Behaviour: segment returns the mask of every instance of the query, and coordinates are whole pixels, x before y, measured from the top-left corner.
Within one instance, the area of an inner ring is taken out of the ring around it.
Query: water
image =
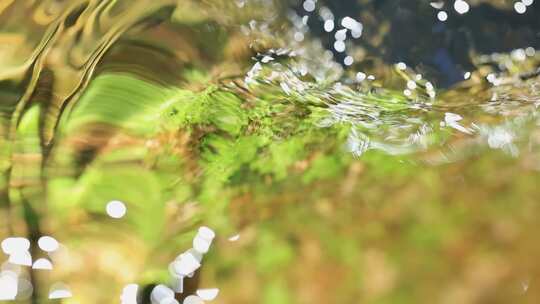
[[[412,1],[346,2],[307,1],[300,3],[261,1],[3,1],[0,5],[0,238],[19,236],[29,238],[32,259],[49,258],[54,268],[49,271],[3,264],[0,288],[13,283],[7,272],[16,273],[21,302],[45,303],[51,290],[66,303],[111,303],[137,288],[140,303],[148,303],[153,285],[170,283],[169,264],[183,251],[208,245],[197,232],[200,226],[209,226],[217,233],[194,278],[185,278],[183,298],[202,288],[220,288],[215,303],[420,303],[429,298],[438,303],[537,303],[540,266],[535,260],[540,251],[535,232],[539,227],[540,141],[538,109],[540,105],[539,68],[537,3],[523,1],[526,12],[499,1],[470,2],[469,11],[461,16],[452,6]],[[38,245],[41,236],[52,236],[61,243],[56,250]],[[324,31],[324,21],[335,17],[334,30]],[[444,23],[436,18],[443,9],[448,15]],[[348,27],[345,38],[334,34]],[[342,24],[340,20],[349,15],[355,18]]]

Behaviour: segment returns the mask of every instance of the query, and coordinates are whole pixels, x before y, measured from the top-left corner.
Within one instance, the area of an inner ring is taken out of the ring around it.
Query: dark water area
[[[383,58],[389,64],[400,62],[406,62],[415,67],[432,69],[432,75],[441,87],[449,87],[463,80],[462,74],[475,68],[470,54],[487,54],[499,52],[510,52],[515,49],[530,47],[538,49],[540,45],[540,7],[532,5],[524,15],[517,14],[511,5],[501,6],[496,0],[492,3],[486,1],[472,4],[468,12],[462,15],[452,9],[453,1],[431,1],[436,5],[440,5],[449,20],[442,21],[433,16],[437,13],[433,6],[427,5],[430,1],[363,1],[347,0],[319,2],[329,8],[338,19],[353,15],[366,16],[365,29],[362,40],[356,43],[366,48],[369,55]],[[332,46],[333,34],[324,31],[324,20],[313,18],[308,21],[311,32],[322,38],[328,49],[333,51],[338,60],[342,62],[346,55],[335,51]],[[373,41],[380,32],[383,22],[388,22],[388,32],[381,41]],[[300,4],[295,10],[301,14],[303,9]]]

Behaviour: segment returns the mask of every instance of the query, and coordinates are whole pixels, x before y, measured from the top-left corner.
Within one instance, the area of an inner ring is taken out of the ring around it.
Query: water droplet
[[[238,234],[236,234],[228,238],[229,241],[234,242],[239,240],[240,239],[240,235]]]
[[[206,301],[210,301],[214,300],[217,296],[219,292],[219,289],[217,288],[212,288],[210,289],[198,289],[196,292],[199,297]]]
[[[520,61],[525,61],[527,56],[525,50],[523,49],[516,49],[511,52],[511,56],[513,60]]]
[[[340,29],[342,30],[338,30],[335,34],[335,39],[338,41],[345,41],[347,37],[347,29]]]
[[[150,296],[152,303],[163,303],[161,302],[167,299],[174,299],[175,294],[173,290],[172,290],[168,287],[164,285],[160,284],[160,285],[155,286],[152,291]]]
[[[437,16],[438,20],[442,21],[443,22],[447,20],[448,19],[448,15],[445,11],[442,11],[438,12]]]
[[[339,40],[334,43],[334,48],[336,51],[341,53],[345,51],[346,47],[344,42]]]
[[[367,76],[366,75],[366,74],[362,72],[358,72],[356,75],[356,80],[359,82],[361,82],[365,80]]]
[[[526,12],[527,8],[527,6],[522,2],[516,2],[514,5],[514,7],[515,11],[519,14],[524,14]]]
[[[274,58],[270,56],[266,55],[261,59],[262,64],[263,63],[267,63],[274,60]]]
[[[68,298],[72,297],[72,294],[68,286],[62,283],[55,283],[51,288],[49,294],[49,299],[59,299]]]
[[[331,32],[333,31],[335,26],[334,21],[334,20],[329,19],[331,20],[326,20],[324,23],[324,30],[327,32]]]
[[[208,240],[211,240],[215,238],[215,233],[211,228],[204,226],[203,226],[198,229],[198,235]]]
[[[351,36],[356,39],[360,38],[362,34],[363,31],[361,30],[352,30],[351,32]]]
[[[410,79],[407,83],[407,88],[410,90],[414,90],[418,87],[417,86],[416,82],[415,82],[411,80]]]
[[[203,254],[207,253],[211,244],[211,241],[209,241],[206,239],[198,235],[193,239],[193,249],[194,249],[198,252]]]
[[[306,0],[305,2],[304,0],[303,6],[304,10],[308,12],[313,12],[315,9],[315,2],[312,0]]]
[[[174,268],[174,263],[169,264],[169,273],[171,277],[171,288],[177,293],[183,293],[184,281],[184,276],[177,273],[176,272]]]
[[[106,211],[109,216],[117,219],[122,218],[125,214],[127,209],[126,208],[125,204],[123,202],[116,200],[112,200],[114,201],[109,202],[106,207]]]
[[[400,62],[396,64],[397,69],[402,70],[406,70],[407,67],[405,63],[401,62]]]
[[[534,48],[532,47],[527,47],[525,50],[526,55],[530,57],[533,57],[534,56],[536,52]]]
[[[199,297],[198,296],[190,295],[184,299],[183,304],[204,304],[204,301]]]
[[[333,14],[329,8],[322,6],[319,11],[319,15],[321,16],[324,21],[334,19],[334,15]]]
[[[438,1],[440,2],[430,2],[430,4],[433,8],[438,9],[442,9],[444,7],[445,3],[442,1]]]
[[[53,268],[52,262],[45,258],[40,258],[33,263],[32,267],[33,269],[44,270],[52,270]]]
[[[183,254],[182,253],[181,258],[173,262],[173,266],[176,273],[185,276],[190,274],[197,270],[201,265],[199,261],[192,254],[188,252],[187,252]]]
[[[454,8],[458,14],[464,14],[468,12],[470,8],[469,4],[466,2],[462,0],[456,0],[454,3]]]
[[[12,253],[11,253],[9,257],[9,262],[16,265],[27,266],[32,266],[32,257],[29,251],[17,251]]]
[[[20,237],[11,237],[3,240],[1,244],[2,249],[5,253],[9,255],[10,254],[19,251],[25,251],[29,250],[30,247],[30,243],[28,239]]]
[[[354,38],[358,38],[361,36],[363,29],[363,24],[359,22],[350,17],[346,16],[348,17],[343,18],[341,22],[341,25],[345,28],[351,30],[352,33]]]
[[[38,244],[39,248],[43,250],[43,251],[50,252],[56,251],[58,249],[59,245],[57,240],[50,236],[44,236],[40,238],[39,237]]]

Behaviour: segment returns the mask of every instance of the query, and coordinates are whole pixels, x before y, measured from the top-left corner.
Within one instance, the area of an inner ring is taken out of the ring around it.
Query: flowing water
[[[170,0],[0,0],[0,237],[28,237],[32,259],[47,258],[53,263],[52,271],[2,264],[0,297],[6,297],[8,277],[16,276],[16,298],[24,303],[118,303],[126,284],[138,284],[138,303],[148,303],[153,286],[170,282],[169,263],[189,248],[200,226],[209,226],[217,233],[199,271],[185,279],[183,298],[201,288],[220,288],[214,303],[536,303],[540,298],[540,244],[537,240],[540,209],[540,68],[538,3],[524,0],[518,4],[494,1],[447,2],[399,1],[314,1],[294,2],[261,0],[210,1]],[[58,249],[46,252],[37,240],[50,235],[61,243]],[[59,283],[72,294],[61,300],[47,300]],[[358,18],[338,23],[347,14]],[[403,26],[413,19],[412,32]]]

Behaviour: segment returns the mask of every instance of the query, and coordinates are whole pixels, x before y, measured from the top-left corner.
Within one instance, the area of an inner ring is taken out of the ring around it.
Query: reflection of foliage
[[[448,191],[443,184],[460,184],[453,177],[456,167],[448,166],[449,175],[440,174],[436,169],[425,169],[419,174],[415,157],[389,155],[369,150],[359,159],[347,152],[352,140],[370,139],[367,143],[380,150],[391,150],[377,142],[389,142],[392,136],[407,140],[410,133],[425,135],[425,147],[451,142],[456,134],[438,125],[447,105],[435,100],[428,103],[424,96],[409,99],[397,91],[333,86],[286,74],[291,83],[305,90],[284,90],[279,81],[253,83],[249,86],[212,85],[200,90],[170,87],[127,74],[106,72],[95,77],[79,100],[61,120],[54,148],[45,160],[47,212],[54,230],[64,227],[64,238],[83,256],[92,257],[92,245],[107,243],[109,239],[81,243],[81,239],[99,238],[110,232],[112,241],[128,235],[136,251],[127,267],[135,268],[121,281],[134,280],[145,283],[164,280],[163,261],[190,241],[186,230],[201,221],[222,231],[232,233],[237,226],[255,230],[255,239],[248,240],[241,256],[229,257],[226,247],[217,245],[226,252],[209,256],[209,264],[220,276],[234,278],[237,268],[253,267],[260,281],[255,287],[266,303],[293,303],[298,295],[288,291],[278,274],[286,274],[288,280],[314,278],[312,284],[343,290],[345,294],[355,294],[360,287],[350,282],[362,282],[367,298],[388,297],[389,301],[421,297],[408,294],[406,280],[422,274],[407,268],[415,254],[425,257],[419,264],[440,269],[447,281],[451,279],[450,273],[434,256],[421,252],[426,249],[438,252],[455,245],[452,241],[464,233],[475,233],[472,225],[483,220],[467,212],[461,201],[470,202],[466,195]],[[39,153],[39,107],[35,106],[25,112],[18,129],[18,141],[13,148],[19,153]],[[128,203],[128,216],[120,223],[106,225],[105,204],[114,198]],[[39,170],[29,171],[27,164],[13,167],[12,176],[27,183],[40,179]],[[476,172],[490,172],[489,163],[470,163],[467,179],[479,178]],[[188,70],[185,77],[206,83],[209,76],[197,70]],[[409,123],[413,126],[427,125],[425,134],[394,128]],[[351,301],[327,290],[318,292],[326,297],[326,302]],[[479,213],[494,212],[505,204],[503,200],[493,206],[476,206]],[[479,190],[468,189],[479,201],[487,200]],[[531,182],[524,177],[511,182],[520,183],[528,190]],[[108,246],[102,252],[118,252],[117,246]],[[298,291],[312,285],[296,282]],[[371,283],[371,272],[382,274]],[[264,76],[272,70],[264,66],[261,71]],[[446,200],[457,205],[447,210]],[[506,159],[494,153],[491,159]],[[401,252],[411,246],[411,253]],[[39,168],[37,160],[32,165]]]

